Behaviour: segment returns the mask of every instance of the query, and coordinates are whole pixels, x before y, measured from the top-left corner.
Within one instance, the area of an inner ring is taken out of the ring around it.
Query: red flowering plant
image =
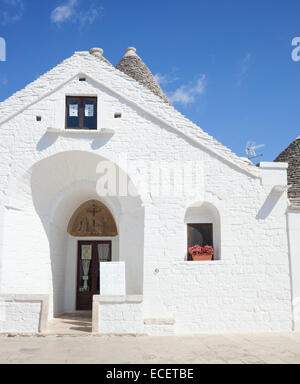
[[[202,254],[206,254],[213,255],[214,253],[214,248],[212,246],[208,246],[208,245],[204,247],[202,247]]]
[[[211,246],[206,246],[202,247],[198,245],[194,245],[196,246],[189,248],[189,252],[193,258],[194,261],[199,261],[204,260],[202,261],[211,260],[214,254],[214,248]]]
[[[189,249],[189,253],[193,256],[197,256],[202,254],[202,247],[201,247],[198,245],[195,246],[190,248]]]

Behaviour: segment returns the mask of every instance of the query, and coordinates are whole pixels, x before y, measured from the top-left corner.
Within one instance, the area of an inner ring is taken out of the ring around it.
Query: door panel
[[[92,310],[93,295],[100,295],[99,264],[100,261],[107,262],[111,261],[111,241],[78,241],[78,271],[77,294],[77,310]]]

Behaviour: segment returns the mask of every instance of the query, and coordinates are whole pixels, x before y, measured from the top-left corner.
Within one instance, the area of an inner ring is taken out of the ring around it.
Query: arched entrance
[[[144,208],[140,195],[128,196],[119,195],[105,196],[97,194],[97,183],[99,179],[97,168],[99,161],[109,161],[99,155],[94,153],[80,151],[68,151],[53,155],[37,162],[14,189],[15,203],[17,207],[22,204],[17,204],[22,198],[26,207],[26,215],[12,210],[10,220],[20,224],[16,229],[16,236],[21,236],[24,241],[16,243],[7,242],[9,247],[20,244],[21,248],[17,251],[6,248],[8,252],[12,252],[20,255],[20,262],[15,270],[16,277],[22,284],[22,291],[49,295],[49,319],[68,313],[72,313],[76,311],[78,257],[78,241],[110,241],[112,262],[126,262],[126,295],[139,295],[143,293],[144,241]],[[95,206],[95,215],[97,219],[98,209],[105,207],[107,219],[112,216],[114,225],[112,227],[102,220],[93,229],[93,220],[89,225],[89,231],[85,231],[87,222],[79,218],[86,207],[93,219],[93,201],[97,202]],[[131,179],[117,164],[110,162],[117,169],[118,179],[122,180],[127,176],[130,183]],[[6,279],[7,290],[10,290],[10,281]],[[15,220],[15,215],[22,215],[22,219]]]
[[[77,276],[76,299],[76,310],[92,310],[93,295],[100,295],[100,278],[99,267],[101,262],[112,262],[112,240],[102,240],[105,238],[115,237],[118,235],[117,226],[113,217],[109,209],[102,203],[96,200],[89,200],[78,208],[74,213],[68,225],[68,233],[72,236],[78,238],[97,238],[97,240],[78,240],[77,255]]]

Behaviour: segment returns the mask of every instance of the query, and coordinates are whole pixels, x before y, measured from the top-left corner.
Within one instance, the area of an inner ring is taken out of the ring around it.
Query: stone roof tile
[[[288,184],[292,186],[289,190],[288,194],[290,199],[293,204],[300,205],[300,137],[299,137],[291,143],[274,161],[277,162],[286,162],[289,164],[288,171]]]
[[[158,83],[149,69],[142,60],[136,53],[136,49],[132,47],[128,47],[126,51],[125,55],[117,65],[116,68],[132,78],[148,89],[165,102],[170,105],[172,104],[170,102],[160,87]]]

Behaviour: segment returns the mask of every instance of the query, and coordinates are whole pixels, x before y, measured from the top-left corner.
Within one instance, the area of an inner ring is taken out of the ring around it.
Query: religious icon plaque
[[[100,202],[95,200],[91,200],[81,205],[76,211],[73,215],[69,223],[68,231],[72,236],[81,237],[113,237],[118,235],[117,227],[113,217],[111,213],[107,207]]]

